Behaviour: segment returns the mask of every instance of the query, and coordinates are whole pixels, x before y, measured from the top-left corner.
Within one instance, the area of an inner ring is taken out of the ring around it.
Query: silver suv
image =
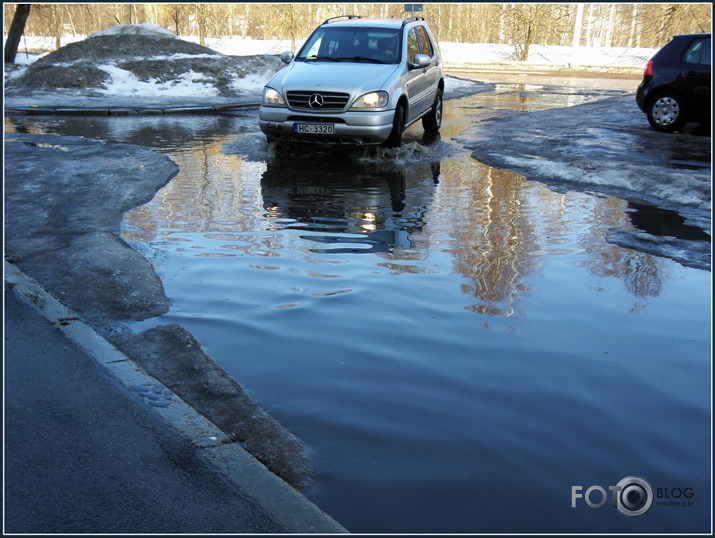
[[[259,115],[260,128],[270,141],[286,140],[336,144],[381,144],[387,147],[400,147],[404,129],[421,118],[425,131],[436,132],[441,126],[444,83],[440,55],[436,40],[427,23],[422,18],[396,19],[365,19],[352,15],[330,18],[315,29],[297,54],[285,52],[280,57],[288,65],[275,75],[264,88]]]

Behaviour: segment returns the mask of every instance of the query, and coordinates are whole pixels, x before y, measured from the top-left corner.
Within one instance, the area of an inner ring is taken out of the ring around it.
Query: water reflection
[[[685,218],[676,212],[660,208],[653,206],[632,202],[628,204],[628,216],[635,227],[652,235],[659,236],[668,236],[682,239],[704,241],[710,241],[710,235],[700,228],[696,226],[685,224]]]
[[[300,237],[326,246],[310,249],[318,253],[363,253],[390,252],[396,249],[408,249],[414,247],[409,237],[424,227],[424,216],[439,180],[440,162],[424,164],[409,172],[397,167],[369,165],[350,158],[347,162],[342,155],[324,155],[318,160],[301,160],[297,162],[292,158],[275,159],[269,162],[261,177],[264,216],[269,220],[271,229],[294,229],[312,232]]]
[[[516,310],[517,297],[529,288],[524,282],[525,277],[535,274],[540,263],[541,252],[534,216],[527,201],[533,192],[520,176],[476,164],[458,171],[448,168],[450,175],[455,174],[450,183],[450,190],[454,188],[451,200],[459,209],[452,209],[445,207],[440,210],[450,214],[452,240],[449,248],[453,258],[453,270],[467,279],[461,286],[461,292],[479,301],[466,308],[478,314],[511,316]]]
[[[162,151],[182,151],[197,142],[235,134],[249,128],[235,116],[207,115],[186,116],[176,115],[150,115],[145,116],[24,116],[5,120],[5,130],[31,134],[52,134],[83,137],[110,142],[115,142],[140,145]]]
[[[631,311],[644,311],[646,298],[659,296],[663,288],[663,261],[651,255],[604,242],[609,229],[652,229],[654,223],[664,226],[662,211],[651,220],[645,207],[629,212],[621,199],[556,193],[515,173],[494,169],[444,149],[455,146],[436,140],[411,141],[397,154],[376,154],[366,151],[310,152],[303,148],[285,153],[271,151],[260,136],[252,133],[250,118],[215,117],[127,118],[26,117],[6,120],[6,130],[71,135],[91,135],[101,139],[140,144],[166,152],[180,167],[181,172],[149,203],[126,214],[122,236],[129,241],[154,244],[175,254],[205,257],[278,256],[290,241],[282,233],[303,232],[296,236],[312,245],[304,250],[318,254],[378,254],[378,265],[395,273],[427,273],[435,270],[425,262],[440,252],[449,254],[452,272],[465,278],[457,287],[473,301],[463,307],[480,315],[509,317],[519,312],[519,298],[530,294],[529,279],[539,274],[544,259],[550,256],[573,256],[577,247],[585,253],[573,262],[598,278],[618,278],[636,301]],[[463,108],[475,99],[467,96],[445,108],[445,120],[457,130],[464,128]],[[255,154],[250,159],[224,148],[253,144]],[[678,236],[691,230],[670,220],[666,232]],[[485,101],[504,99],[507,107],[517,106],[506,94],[481,95]]]

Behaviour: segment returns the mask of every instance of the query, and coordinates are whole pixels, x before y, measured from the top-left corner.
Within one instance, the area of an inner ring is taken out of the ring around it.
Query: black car
[[[646,66],[643,80],[637,89],[636,101],[641,110],[646,113],[650,125],[658,131],[671,132],[681,129],[687,122],[695,121],[703,123],[709,121],[711,110],[711,33],[676,35],[653,56]]]

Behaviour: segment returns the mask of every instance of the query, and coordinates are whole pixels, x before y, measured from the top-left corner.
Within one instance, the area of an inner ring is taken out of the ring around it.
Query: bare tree
[[[18,4],[16,8],[8,34],[5,46],[4,61],[9,64],[14,63],[21,38],[23,34],[27,19],[30,12],[30,4]]]
[[[582,24],[576,29],[576,4],[512,3],[424,3],[423,16],[428,19],[440,40],[459,42],[512,44],[517,50],[516,58],[526,60],[531,44],[571,45],[579,32],[579,44],[589,46],[660,47],[675,34],[709,31],[712,20],[712,6],[708,3],[600,3],[580,4],[582,11]],[[406,17],[403,3],[298,3],[286,4],[252,3],[215,3],[193,4],[185,3],[125,4],[93,3],[83,4],[46,2],[32,5],[32,16],[26,20],[25,35],[55,36],[56,47],[67,31],[88,35],[114,24],[150,22],[169,29],[177,35],[198,34],[201,41],[208,37],[218,37],[237,34],[262,39],[290,39],[294,43],[307,36],[314,27],[330,16],[353,14],[371,17]],[[4,4],[4,30],[8,33],[17,4]]]
[[[513,43],[515,47],[514,58],[518,61],[528,61],[529,49],[532,44],[537,43],[544,37],[546,29],[550,27],[550,16],[551,6],[544,4],[511,4],[508,10],[508,15],[510,22]]]
[[[184,30],[188,30],[188,24],[191,8],[191,6],[187,4],[162,4],[163,11],[168,17],[173,27],[174,33],[178,36],[184,34]]]

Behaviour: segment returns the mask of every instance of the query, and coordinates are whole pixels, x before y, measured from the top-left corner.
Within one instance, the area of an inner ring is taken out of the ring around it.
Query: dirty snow
[[[116,35],[152,35],[177,39],[177,36],[173,33],[161,27],[148,23],[138,23],[140,24],[117,25],[113,26],[90,35],[89,37]]]
[[[113,26],[84,40],[71,43],[31,62],[6,68],[5,83],[6,97],[29,95],[51,98],[80,96],[99,97],[135,96],[140,94],[150,97],[211,97],[234,98],[246,93],[259,94],[263,84],[256,79],[260,76],[266,80],[283,66],[277,57],[268,55],[230,56],[201,45],[180,39],[164,29],[149,24]]]
[[[105,88],[97,90],[106,96],[119,95],[158,96],[188,97],[215,96],[218,92],[211,83],[202,80],[202,74],[190,71],[178,75],[173,81],[163,83],[155,79],[149,79],[145,81],[141,81],[132,73],[109,63],[96,66],[107,72],[110,77],[109,82],[105,83]]]

